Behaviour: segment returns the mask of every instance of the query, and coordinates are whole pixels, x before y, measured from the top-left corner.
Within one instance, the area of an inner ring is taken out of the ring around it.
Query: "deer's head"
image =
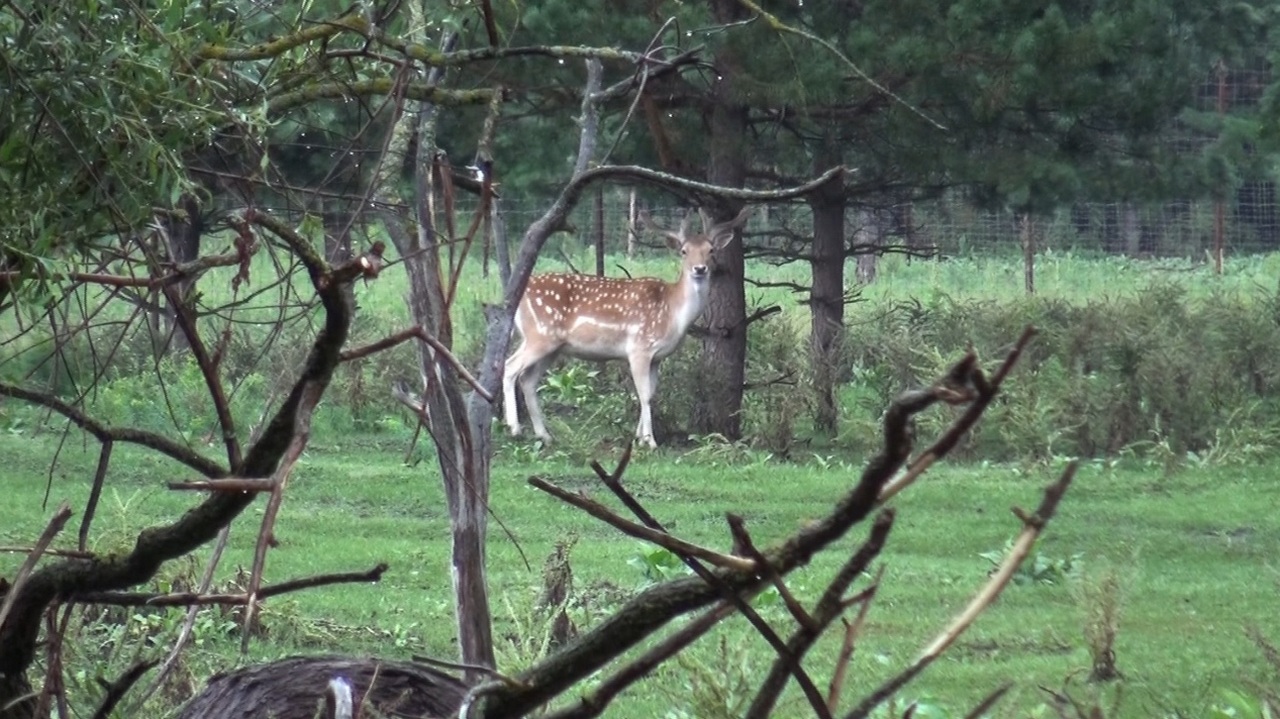
[[[668,247],[679,252],[682,260],[682,276],[696,283],[702,282],[710,277],[716,266],[716,254],[733,240],[736,230],[742,226],[751,213],[751,208],[744,208],[737,216],[728,221],[715,223],[705,210],[698,210],[702,220],[703,230],[700,234],[689,234],[692,214],[685,214],[678,231],[670,231],[663,228],[645,213],[641,217],[641,224],[654,229],[666,238]]]

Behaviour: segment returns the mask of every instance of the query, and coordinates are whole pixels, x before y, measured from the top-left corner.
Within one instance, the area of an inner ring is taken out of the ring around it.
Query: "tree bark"
[[[488,427],[475,427],[456,373],[430,345],[419,343],[419,362],[425,411],[422,418],[434,441],[449,512],[452,538],[451,563],[460,656],[465,664],[493,668],[495,663],[485,567],[490,449]],[[410,310],[415,323],[448,347],[452,346],[451,321],[445,299],[445,273],[441,265],[430,202],[433,186],[435,107],[423,102],[416,114],[417,144],[415,202],[417,217],[417,234],[391,233],[410,279]],[[403,125],[396,144],[407,141]],[[478,680],[480,675],[468,671],[468,679]],[[429,80],[439,82],[439,74],[434,72]]]
[[[167,245],[164,249],[167,253],[170,262],[179,265],[191,262],[199,258],[203,228],[200,202],[194,195],[186,194],[180,198],[178,209],[182,211],[184,217],[170,216],[164,222]],[[188,349],[188,339],[182,331],[178,330],[174,320],[179,308],[169,305],[161,318],[159,312],[152,323],[153,335],[157,341],[158,357],[174,352],[182,352]],[[196,277],[187,277],[179,281],[176,295],[184,300],[190,297],[196,282]],[[157,290],[151,293],[152,302],[158,306],[164,295]]]
[[[838,365],[843,337],[845,205],[842,180],[831,181],[808,199],[813,215],[813,242],[810,262],[811,272],[810,310],[811,314],[810,356],[813,386],[816,397],[815,430],[830,436],[837,434],[838,408],[836,400],[836,386],[839,378]],[[840,161],[838,152],[823,152],[823,161],[813,168],[819,174]]]
[[[741,437],[741,411],[745,378],[746,341],[745,264],[743,244],[738,239],[719,251],[703,320],[710,331],[702,339],[702,354],[699,367],[699,383],[702,389],[695,397],[690,425],[693,432],[701,434],[717,433],[732,439]],[[707,176],[708,182],[725,187],[742,187],[745,180],[745,158],[747,143],[747,107],[736,98],[736,82],[741,70],[733,49],[726,44],[718,50],[714,62],[716,82],[711,92],[710,131],[710,153]],[[734,23],[748,17],[745,7],[734,0],[709,0],[714,20],[720,24]],[[731,219],[740,207],[709,208],[715,222]]]
[[[874,211],[865,209],[858,212],[858,225],[854,232],[854,246],[863,246],[867,250],[856,255],[855,279],[860,284],[869,284],[875,280],[877,270],[878,254],[869,249],[880,244],[882,240],[880,225]]]

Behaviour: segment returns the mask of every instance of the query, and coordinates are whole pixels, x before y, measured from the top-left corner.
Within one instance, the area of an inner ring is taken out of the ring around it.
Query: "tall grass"
[[[807,307],[785,288],[748,288],[751,306],[780,305],[782,311],[750,329],[744,424],[749,444],[780,455],[866,451],[885,403],[900,390],[930,379],[971,344],[991,359],[1028,323],[1041,329],[1014,389],[996,409],[1004,430],[976,435],[967,449],[974,456],[1032,460],[1061,455],[1110,456],[1125,452],[1162,456],[1168,463],[1250,460],[1280,445],[1280,294],[1280,255],[1230,258],[1222,276],[1187,260],[1144,261],[1118,257],[1046,252],[1037,257],[1037,295],[1028,297],[1022,289],[1022,264],[1019,258],[882,259],[878,276],[847,309],[841,432],[834,440],[816,436],[812,430]],[[147,327],[129,303],[115,303],[95,316],[103,324],[64,343],[55,357],[49,335],[36,330],[5,344],[0,376],[11,380],[31,377],[68,398],[87,392],[85,404],[111,422],[199,438],[213,431],[200,377],[180,353],[157,363]],[[232,319],[222,366],[233,389],[233,406],[241,432],[251,432],[265,409],[291,381],[317,323],[317,308],[306,305],[308,278],[296,267],[281,275],[274,258],[262,252],[251,265],[250,284],[232,293],[233,268],[211,271],[199,283],[206,341],[218,341]],[[572,363],[552,371],[547,388],[552,426],[572,424],[569,452],[585,452],[597,443],[628,434],[634,411],[625,369],[575,370]],[[391,382],[416,377],[414,348],[403,346],[344,366],[320,416],[337,430],[375,432],[402,428],[411,421],[388,397]],[[353,288],[358,311],[350,345],[368,343],[409,326],[405,278],[394,263],[379,279]],[[460,275],[453,322],[455,350],[465,363],[479,360],[484,329],[483,306],[502,296],[495,272],[472,260]],[[714,438],[690,438],[682,426],[698,384],[693,340],[663,366],[656,408],[659,433],[677,441],[718,441]],[[671,278],[677,264],[667,252],[646,249],[635,257],[608,256],[610,273]],[[538,267],[542,271],[593,268],[595,257],[568,238],[560,238]],[[774,266],[756,262],[747,271],[752,279],[804,283],[808,269],[800,264]],[[0,422],[34,421],[12,404],[0,407]],[[104,297],[82,288],[71,306],[94,308]],[[0,318],[0,329],[17,334],[12,315]]]

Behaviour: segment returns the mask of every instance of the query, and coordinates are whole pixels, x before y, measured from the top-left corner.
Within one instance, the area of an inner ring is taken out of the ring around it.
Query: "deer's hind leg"
[[[558,354],[559,347],[535,344],[525,340],[519,348],[506,362],[503,383],[505,421],[512,435],[517,436],[521,431],[515,394],[516,386],[520,388],[535,435],[546,442],[551,441],[536,394],[537,387],[543,375]]]

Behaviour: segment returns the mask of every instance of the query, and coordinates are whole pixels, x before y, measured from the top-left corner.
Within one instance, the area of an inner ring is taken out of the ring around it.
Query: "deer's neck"
[[[677,282],[668,285],[668,305],[672,314],[673,329],[682,336],[691,324],[702,314],[706,305],[710,287],[710,277],[697,281],[693,280],[686,271],[681,276]]]

